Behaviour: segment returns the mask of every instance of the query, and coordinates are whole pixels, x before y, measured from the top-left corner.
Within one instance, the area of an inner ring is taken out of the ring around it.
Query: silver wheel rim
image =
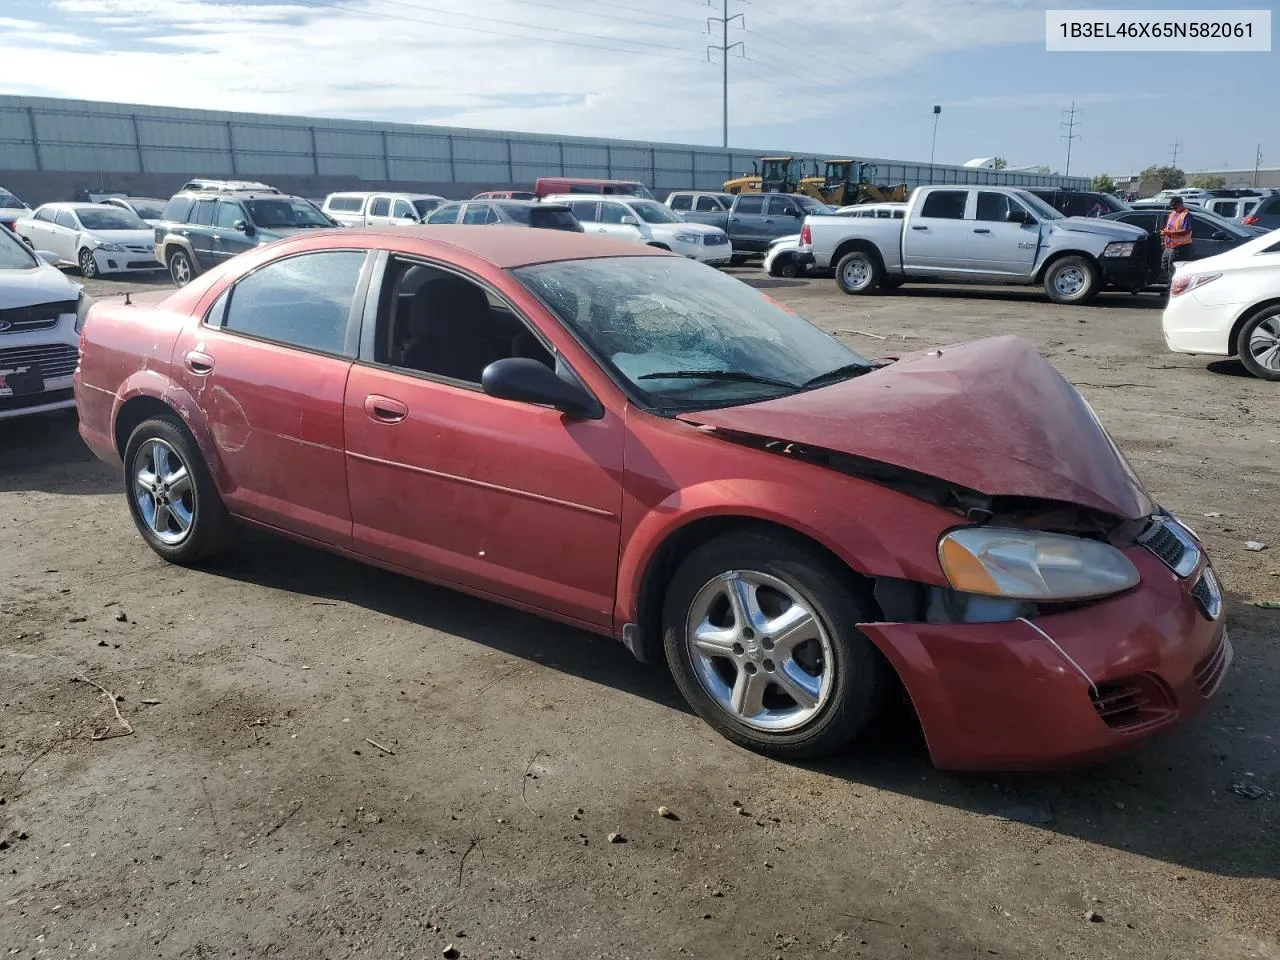
[[[171,267],[171,271],[174,281],[179,285],[185,285],[190,279],[190,266],[185,256],[179,254],[174,257]]]
[[[869,281],[871,272],[870,265],[865,259],[859,258],[850,261],[845,266],[843,272],[843,278],[846,286],[854,289],[864,287]]]
[[[96,264],[93,258],[92,253],[86,250],[81,252],[80,259],[80,267],[82,275],[88,277],[93,277],[96,273]]]
[[[167,545],[178,544],[187,537],[192,527],[195,507],[195,493],[187,466],[177,452],[163,440],[152,439],[145,442],[134,458],[133,495],[140,514],[152,535]]]
[[[1248,346],[1250,355],[1257,364],[1267,370],[1280,372],[1280,316],[1272,316],[1261,321],[1254,329],[1250,335]]]
[[[809,724],[831,698],[835,659],[828,633],[809,603],[784,581],[759,571],[731,570],[704,584],[693,600],[686,623],[686,642],[696,675],[714,702],[732,718],[754,729],[775,733],[791,732]]]
[[[1056,292],[1063,296],[1069,297],[1077,295],[1083,288],[1086,282],[1084,271],[1076,266],[1069,266],[1057,272],[1054,278],[1054,285]]]

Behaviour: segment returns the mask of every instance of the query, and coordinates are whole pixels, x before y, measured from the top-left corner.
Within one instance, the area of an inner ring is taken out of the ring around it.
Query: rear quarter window
[[[162,213],[162,220],[177,222],[186,222],[193,205],[192,198],[175,196],[165,206]]]

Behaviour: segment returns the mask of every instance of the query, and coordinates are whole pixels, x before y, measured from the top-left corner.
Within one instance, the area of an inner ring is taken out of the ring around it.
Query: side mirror
[[[1218,241],[1226,241],[1231,239],[1229,235],[1225,231],[1219,230],[1212,235],[1211,239]]]
[[[639,222],[637,218],[629,215],[624,215],[619,222],[624,225],[637,226]]]
[[[57,266],[60,261],[60,259],[56,253],[46,250],[36,250],[35,253],[39,258],[47,264],[53,266]]]
[[[1020,210],[1009,210],[1006,214],[1005,220],[1010,223],[1025,224],[1033,222],[1031,217],[1026,211]]]
[[[247,236],[252,236],[254,231],[252,227],[244,219],[239,219],[233,222],[233,228],[238,231],[243,233]]]
[[[481,386],[486,394],[503,399],[550,406],[575,419],[597,419],[603,412],[598,401],[577,384],[562,378],[541,362],[528,358],[505,358],[489,364],[482,373]]]

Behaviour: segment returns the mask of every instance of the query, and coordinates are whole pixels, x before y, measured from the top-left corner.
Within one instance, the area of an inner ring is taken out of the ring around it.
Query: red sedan
[[[1152,501],[1080,394],[1025,342],[990,338],[881,362],[868,361],[740,280],[658,250],[568,233],[453,227],[330,232],[282,241],[239,255],[162,300],[96,303],[87,316],[75,389],[83,438],[101,459],[123,465],[126,500],[142,537],[162,558],[196,564],[227,545],[239,524],[254,524],[339,553],[619,638],[640,661],[665,658],[690,705],[725,737],[784,759],[826,755],[859,734],[880,706],[905,689],[938,766],[957,768],[1049,767],[1108,757],[1197,712],[1217,690],[1231,661],[1218,582],[1195,535]]]

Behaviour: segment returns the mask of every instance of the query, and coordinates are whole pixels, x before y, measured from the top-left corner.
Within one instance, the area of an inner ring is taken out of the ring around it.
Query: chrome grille
[[[51,329],[56,326],[61,315],[77,313],[77,300],[68,300],[0,310],[0,335],[22,333],[37,330]]]
[[[27,368],[34,364],[39,364],[44,379],[49,380],[71,375],[75,370],[79,357],[78,349],[74,346],[66,344],[45,344],[35,346],[0,349],[0,370],[14,370]]]

